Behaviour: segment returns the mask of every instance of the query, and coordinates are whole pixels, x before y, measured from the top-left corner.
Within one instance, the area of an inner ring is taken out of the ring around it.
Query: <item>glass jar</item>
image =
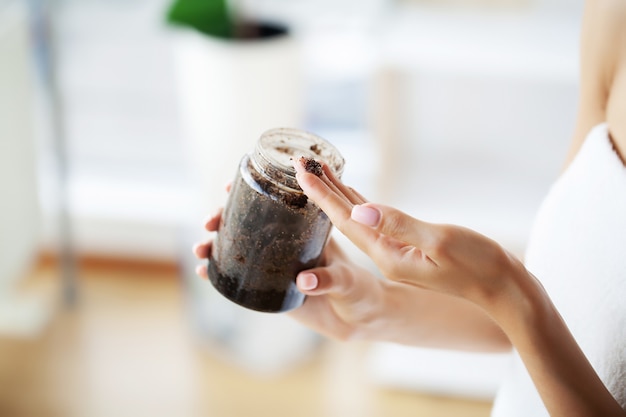
[[[326,163],[339,179],[343,170],[344,160],[335,147],[318,136],[297,130],[281,128],[265,132],[258,141],[253,152],[244,156],[241,161],[226,204],[208,264],[209,279],[215,288],[228,299],[249,309],[267,312],[281,312],[293,309],[301,305],[305,297],[296,287],[295,278],[300,271],[317,266],[332,226],[327,216],[303,193],[296,180],[292,159],[303,157]]]

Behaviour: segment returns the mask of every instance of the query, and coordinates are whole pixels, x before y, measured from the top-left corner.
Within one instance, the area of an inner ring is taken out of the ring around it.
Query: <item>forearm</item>
[[[494,320],[474,304],[460,298],[388,281],[384,281],[385,289],[381,305],[377,310],[381,312],[375,315],[377,319],[367,327],[367,338],[387,341],[414,346],[451,349],[480,352],[503,352],[511,350],[511,343]]]
[[[517,292],[511,293],[492,306],[494,319],[498,322],[519,353],[547,409],[552,417],[561,416],[573,417],[626,416],[626,414],[608,391],[583,353],[547,294],[531,274],[523,270]]]

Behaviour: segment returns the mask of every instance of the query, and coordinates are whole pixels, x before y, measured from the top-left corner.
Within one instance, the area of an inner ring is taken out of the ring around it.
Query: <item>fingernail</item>
[[[379,223],[382,216],[381,212],[377,209],[372,207],[361,205],[355,205],[352,209],[351,214],[351,218],[355,221],[364,225],[372,227],[376,227]]]
[[[318,284],[318,281],[317,276],[311,273],[306,273],[298,276],[298,287],[303,290],[312,290],[316,288]]]

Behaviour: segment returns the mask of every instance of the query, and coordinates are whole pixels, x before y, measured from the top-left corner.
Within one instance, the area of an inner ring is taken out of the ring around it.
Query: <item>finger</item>
[[[333,273],[337,274],[339,271],[333,265],[334,259],[342,254],[341,249],[335,239],[331,238],[326,246],[318,267],[300,272],[296,278],[296,283],[300,291],[309,295],[321,295],[333,291]],[[336,292],[339,287],[334,289]]]
[[[205,221],[205,228],[206,230],[211,232],[216,231],[218,230],[223,211],[223,208],[219,208],[219,209],[208,217]]]
[[[205,265],[197,265],[195,269],[196,274],[202,278],[207,279],[208,279],[208,275],[207,266]]]
[[[361,205],[356,205],[352,208],[351,215],[351,219],[359,223],[372,228],[385,235],[413,245],[422,248],[430,247],[434,239],[436,225],[421,221],[401,211],[391,207],[372,203],[366,203]]]
[[[396,271],[393,275],[397,275],[403,264],[410,265],[409,270],[416,272],[420,269],[439,265],[442,239],[439,235],[438,226],[418,220],[396,209],[380,205],[365,203],[367,204],[354,206],[351,216],[354,221],[369,227],[380,233],[376,240],[369,240],[360,248],[371,257],[381,270],[386,271],[387,274]],[[415,274],[411,274],[411,280],[415,278]]]
[[[340,187],[339,187],[329,179],[327,175],[323,174],[320,178],[327,186],[327,187],[335,193],[342,198],[348,203],[351,205],[355,204],[351,201],[351,200],[350,196],[346,195],[341,189]]]
[[[229,181],[229,182],[225,184],[224,188],[227,193],[229,193],[231,191],[232,187],[232,181]]]
[[[337,178],[332,170],[325,163],[323,166],[323,170],[329,182],[333,184],[343,195],[345,195],[352,204],[362,204],[368,201],[363,197],[363,196],[351,187],[346,186],[342,181]]]
[[[328,266],[330,267],[320,267],[304,271],[297,275],[296,282],[298,288],[302,293],[313,296],[317,296],[327,294],[337,297],[343,298],[353,294],[354,284],[354,280],[351,274],[341,270],[342,267]]]
[[[356,197],[355,202],[355,204],[363,204],[370,201],[357,191],[351,187],[348,188],[353,192]]]
[[[192,251],[196,257],[196,258],[201,259],[207,259],[209,256],[211,251],[212,245],[212,241],[207,241],[209,242],[197,243],[193,246]]]
[[[304,174],[310,173],[318,178],[334,193],[340,198],[344,199],[346,203],[353,204],[347,196],[330,180],[326,174],[326,172],[331,174],[330,170],[327,166],[317,163],[317,161],[303,157],[293,160],[294,169],[296,170],[296,178],[299,173]],[[313,160],[314,164],[310,164]]]
[[[421,251],[408,251],[407,245],[398,239],[385,236],[376,229],[370,226],[362,224],[352,219],[351,215],[354,205],[346,200],[344,196],[315,175],[307,172],[301,164],[296,164],[296,177],[305,194],[315,202],[325,213],[337,229],[341,232],[378,264],[386,265],[410,257],[424,258]]]
[[[296,177],[305,194],[321,208],[337,228],[362,250],[369,254],[366,248],[372,244],[367,241],[377,241],[379,233],[371,227],[367,227],[352,220],[351,215],[353,204],[346,200],[345,196],[339,193],[320,178],[313,174],[309,173],[299,164],[295,164],[296,168]]]
[[[350,204],[359,204],[364,202],[355,194],[351,188],[346,186],[339,180],[335,176],[331,169],[326,164],[322,164],[322,168],[321,175],[318,173],[313,174],[322,180],[325,183],[327,187],[340,197]],[[297,173],[305,173],[310,171],[307,168],[307,160],[304,156],[294,161],[294,167]]]
[[[334,220],[331,216],[331,221],[336,224],[350,219],[350,214],[353,204],[349,202],[347,198],[335,187],[333,187],[316,175],[308,172],[306,170],[299,160],[293,164],[296,170],[296,179],[306,195],[310,198],[328,215],[334,216]]]

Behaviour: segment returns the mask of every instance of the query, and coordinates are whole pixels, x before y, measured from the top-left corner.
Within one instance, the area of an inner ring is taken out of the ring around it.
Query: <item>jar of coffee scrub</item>
[[[312,166],[319,168],[318,161],[327,165],[339,179],[343,170],[344,160],[335,147],[325,140],[313,134],[293,129],[280,128],[265,132],[257,142],[254,150],[242,158],[226,204],[208,264],[208,272],[211,283],[224,296],[243,307],[264,312],[281,312],[293,309],[301,305],[305,297],[296,287],[295,278],[300,271],[317,266],[331,229],[331,223],[325,214],[312,202],[308,200],[296,181],[292,160],[303,157],[310,161]]]

